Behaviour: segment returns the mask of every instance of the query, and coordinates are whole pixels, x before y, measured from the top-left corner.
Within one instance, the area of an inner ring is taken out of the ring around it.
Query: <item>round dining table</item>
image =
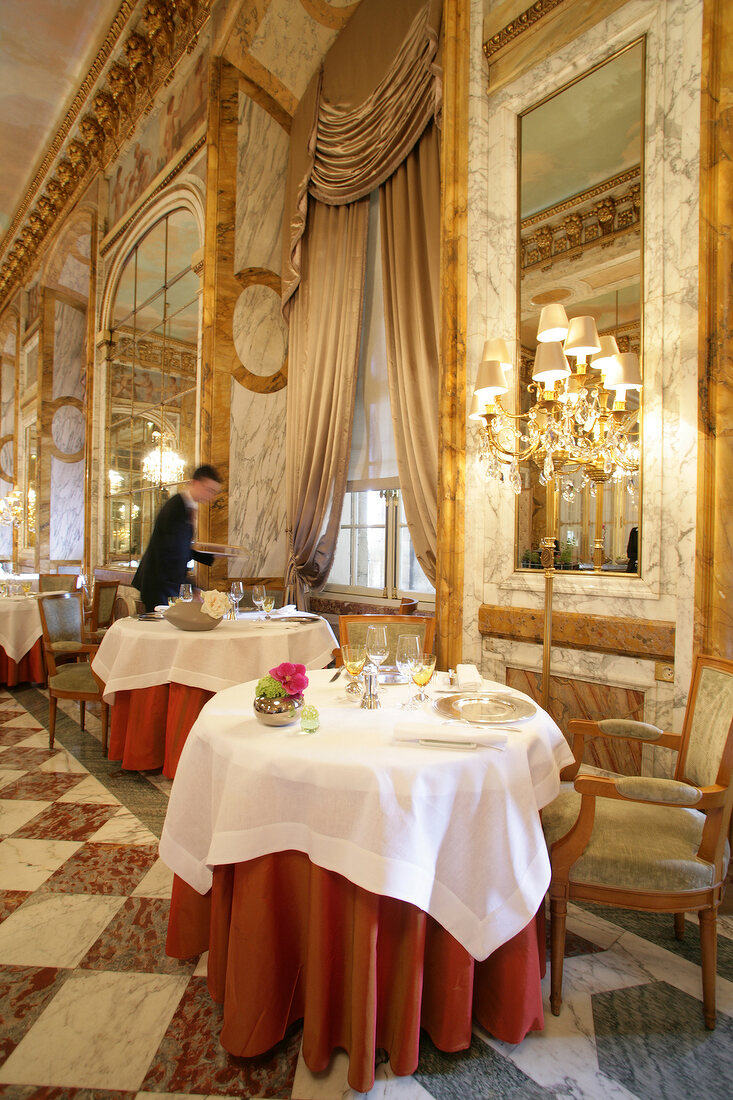
[[[349,1086],[361,1092],[372,1087],[377,1049],[385,1049],[395,1074],[415,1072],[421,1026],[441,1051],[467,1049],[474,1019],[499,1039],[515,1043],[544,1023],[540,984],[545,958],[543,900],[551,876],[539,810],[558,794],[560,769],[574,759],[555,721],[522,694],[484,680],[482,689],[507,703],[507,721],[472,724],[445,716],[453,696],[437,694],[417,712],[403,709],[407,686],[380,687],[380,709],[362,709],[331,670],[312,673],[304,699],[319,710],[320,726],[314,734],[302,735],[297,724],[277,729],[259,724],[252,708],[255,681],[221,692],[203,707],[183,749],[160,842],[160,856],[175,873],[167,943],[168,954],[184,959],[208,949],[208,986],[213,999],[223,1003],[222,1045],[234,1056],[259,1056],[280,1040],[294,1020],[304,1018],[303,1055],[312,1072],[325,1071],[336,1047],[349,1052]]]
[[[235,620],[222,620],[214,629],[206,631],[181,630],[163,618],[127,617],[118,620],[106,631],[91,667],[104,684],[104,699],[112,706],[108,754],[110,760],[120,760],[124,770],[159,770],[172,779],[188,734],[203,705],[217,692],[263,674],[282,661],[298,662],[311,669],[324,667],[331,659],[337,641],[326,619],[282,609],[266,622],[261,613],[243,613]]]
[[[45,669],[42,648],[42,629],[36,596],[30,595],[0,596],[0,683],[9,686],[15,686],[22,682],[43,683],[45,679]]]

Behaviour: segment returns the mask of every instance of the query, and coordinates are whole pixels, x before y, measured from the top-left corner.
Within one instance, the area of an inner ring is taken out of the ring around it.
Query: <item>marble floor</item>
[[[163,953],[172,876],[156,855],[169,784],[159,777],[125,773],[102,757],[97,718],[88,716],[88,732],[80,731],[72,704],[59,717],[55,750],[48,751],[46,697],[34,687],[0,692],[0,1096],[24,1100],[69,1097],[92,1100],[116,1097],[274,1097],[321,1100],[355,1097],[346,1082],[347,1058],[336,1055],[327,1074],[312,1075],[302,1061],[297,1026],[271,1053],[255,1061],[230,1057],[219,1045],[220,1012],[206,990],[205,958],[179,963]],[[673,939],[670,919],[607,910],[572,909],[562,1013],[555,1019],[546,1007],[545,1029],[512,1048],[477,1030],[469,1051],[443,1055],[424,1037],[418,1071],[411,1079],[392,1076],[388,1064],[380,1065],[370,1097],[390,1100],[502,1098],[506,1100],[610,1098],[614,1100],[686,1100],[692,1094],[727,1100],[733,1093],[733,917],[722,918],[719,938],[718,1027],[706,1032],[701,1019],[698,937],[694,920],[682,942]]]

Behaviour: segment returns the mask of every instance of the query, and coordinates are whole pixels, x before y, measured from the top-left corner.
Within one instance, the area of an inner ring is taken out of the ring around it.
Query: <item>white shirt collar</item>
[[[188,509],[196,510],[198,506],[197,502],[193,498],[187,488],[184,487],[180,489],[180,494],[183,498],[186,505]]]

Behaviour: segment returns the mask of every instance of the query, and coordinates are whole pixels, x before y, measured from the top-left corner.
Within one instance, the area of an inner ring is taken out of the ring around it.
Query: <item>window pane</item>
[[[434,593],[434,588],[425,575],[416,557],[411,541],[408,527],[404,525],[399,527],[399,538],[398,563],[399,575],[397,579],[397,587],[401,592]]]
[[[355,563],[356,569],[355,584],[361,587],[365,587],[383,589],[385,584],[385,553],[386,533],[384,527],[358,527],[356,533]]]
[[[347,528],[340,531],[337,542],[333,565],[329,577],[329,584],[350,586],[352,583],[350,568],[350,552],[351,530]]]

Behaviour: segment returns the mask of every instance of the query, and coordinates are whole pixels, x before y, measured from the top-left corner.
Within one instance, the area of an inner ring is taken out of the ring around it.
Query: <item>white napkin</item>
[[[458,664],[456,670],[458,689],[463,690],[480,689],[482,686],[482,679],[475,665],[471,664]]]
[[[472,744],[501,748],[506,745],[508,738],[506,731],[481,728],[458,723],[448,723],[439,725],[425,722],[406,722],[394,724],[394,739],[398,741],[415,742],[428,741],[448,745],[452,743],[457,745]]]
[[[271,617],[286,617],[297,610],[295,604],[288,604],[271,612]]]

